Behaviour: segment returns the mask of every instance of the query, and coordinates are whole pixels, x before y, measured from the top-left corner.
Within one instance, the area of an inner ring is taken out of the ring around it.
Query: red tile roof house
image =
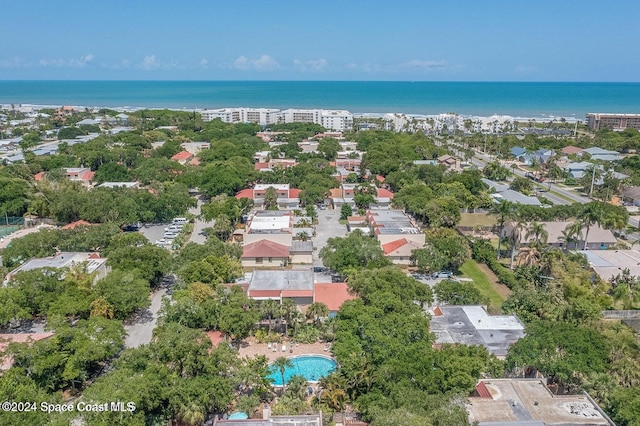
[[[290,262],[290,253],[289,246],[277,243],[266,239],[264,239],[244,245],[241,261],[243,267],[254,267],[277,268],[287,266]]]
[[[412,254],[413,250],[420,249],[425,245],[403,238],[384,244],[381,245],[381,246],[386,257],[390,259],[393,264],[400,265],[412,265]]]
[[[347,283],[314,283],[314,294],[313,301],[317,303],[324,303],[329,309],[330,313],[335,314],[340,308],[345,301],[356,299],[356,295],[349,292],[349,289]]]
[[[187,151],[182,151],[178,153],[171,157],[171,161],[172,160],[176,161],[182,165],[186,164],[188,162],[194,158],[194,154]]]
[[[66,177],[72,181],[79,181],[85,186],[89,187],[93,184],[93,180],[95,173],[88,168],[64,168]],[[46,180],[46,172],[42,171],[34,175],[34,180],[39,182],[45,180]]]
[[[314,271],[310,270],[258,270],[254,271],[249,283],[241,286],[246,289],[247,296],[255,300],[276,300],[281,302],[286,298],[292,299],[300,306],[303,312],[309,304],[315,302],[324,303],[332,313],[336,313],[345,301],[356,299],[356,295],[350,293],[346,283],[314,283]]]
[[[89,222],[83,220],[79,220],[74,222],[73,222],[66,225],[61,228],[61,229],[66,230],[70,229],[72,230],[79,226],[91,226],[96,225],[98,224],[93,224]]]
[[[575,146],[570,145],[570,146],[563,147],[561,151],[563,155],[569,155],[578,154],[583,151],[583,149]]]
[[[355,206],[355,200],[354,200],[357,184],[342,183],[340,187],[330,190],[330,196],[333,202],[334,208],[341,208],[343,204],[349,204],[353,209]],[[393,192],[387,189],[381,188],[375,188],[377,193],[373,205],[379,208],[389,207],[394,196]]]
[[[9,356],[5,356],[4,353],[10,343],[31,343],[46,339],[52,336],[55,333],[48,332],[43,333],[31,333],[9,334],[0,334],[0,371],[8,370],[13,364],[13,358]]]
[[[301,189],[290,188],[289,184],[258,184],[251,188],[242,190],[236,194],[236,199],[249,198],[253,200],[256,208],[260,208],[263,207],[265,195],[269,187],[276,189],[278,207],[286,209],[294,209],[298,208]]]
[[[72,181],[77,181],[81,182],[84,186],[90,186],[93,184],[93,180],[95,173],[88,168],[64,168],[67,177]]]

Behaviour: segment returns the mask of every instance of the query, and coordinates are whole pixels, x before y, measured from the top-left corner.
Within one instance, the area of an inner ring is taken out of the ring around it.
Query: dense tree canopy
[[[345,272],[355,268],[374,268],[389,265],[390,261],[385,256],[377,240],[364,234],[360,230],[356,230],[344,238],[330,238],[326,246],[321,249],[320,254],[323,264],[334,271]]]

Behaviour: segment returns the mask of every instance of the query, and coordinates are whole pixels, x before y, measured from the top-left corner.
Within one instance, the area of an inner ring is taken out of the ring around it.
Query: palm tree
[[[622,274],[619,274],[611,280],[613,290],[612,294],[615,301],[622,301],[623,305],[623,309],[633,309],[634,305],[640,301],[640,279],[637,278],[631,275],[629,269],[624,269]]]
[[[294,337],[297,333],[299,325],[304,322],[306,318],[300,311],[296,309],[292,314],[289,320],[291,321],[291,322],[294,326],[294,331],[293,335]]]
[[[544,223],[533,222],[528,226],[525,238],[529,243],[530,246],[536,247],[539,252],[543,245],[546,244],[548,237],[548,231],[546,231]],[[528,241],[532,238],[531,242]]]
[[[284,390],[285,387],[285,372],[287,368],[293,368],[293,364],[291,360],[290,359],[283,356],[276,358],[272,365],[276,370],[280,372],[282,381],[282,386]]]
[[[582,211],[578,215],[578,219],[581,224],[581,228],[585,229],[584,238],[584,243],[583,250],[587,250],[588,246],[588,239],[589,229],[592,225],[596,224],[600,225],[605,219],[605,212],[603,203],[595,201],[584,205]]]
[[[319,302],[314,302],[307,308],[306,315],[307,318],[314,321],[319,322],[321,318],[327,317],[329,314],[329,310],[327,306],[323,303]]]
[[[576,247],[578,242],[582,236],[582,226],[580,222],[576,221],[568,225],[561,233],[560,240],[564,241],[564,250],[566,254],[570,248],[570,244],[574,242],[574,250]]]
[[[529,247],[525,247],[521,248],[518,254],[519,261],[519,265],[532,266],[538,262],[542,256],[536,247],[531,246]]]
[[[288,327],[291,322],[293,322],[294,318],[298,312],[298,307],[296,303],[291,299],[285,298],[287,299],[283,299],[281,309],[282,307],[282,315],[285,321],[285,337],[288,333]]]
[[[324,403],[335,411],[343,411],[345,407],[347,399],[347,395],[344,389],[344,382],[341,387],[338,381],[329,381],[322,384],[322,389],[319,400]]]
[[[525,224],[523,221],[518,221],[516,222],[512,222],[511,227],[511,231],[509,237],[511,244],[511,252],[510,265],[510,269],[513,269],[515,255],[517,247],[521,240],[522,232],[524,228]]]
[[[497,258],[500,259],[500,252],[502,237],[503,232],[505,223],[510,219],[514,217],[516,210],[515,204],[509,201],[505,200],[500,200],[499,202],[493,205],[489,213],[497,217],[497,223],[499,230],[498,235],[498,239]]]
[[[269,334],[271,333],[273,324],[273,320],[281,316],[282,307],[278,301],[271,299],[262,301],[259,308],[264,318],[268,319],[269,323]]]
[[[193,426],[203,424],[205,420],[205,409],[195,402],[190,401],[185,404],[180,404],[178,411],[176,414],[176,418],[181,425],[189,426]]]

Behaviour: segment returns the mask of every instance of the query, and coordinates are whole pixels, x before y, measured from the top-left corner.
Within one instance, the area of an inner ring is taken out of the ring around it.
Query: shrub
[[[317,342],[320,336],[319,330],[313,326],[310,325],[299,328],[297,332],[294,336],[294,338],[297,342],[304,343],[313,343]]]

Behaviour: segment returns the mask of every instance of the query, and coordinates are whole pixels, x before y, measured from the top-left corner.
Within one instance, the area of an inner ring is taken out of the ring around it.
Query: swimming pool
[[[299,375],[303,377],[308,381],[315,382],[335,371],[337,364],[334,360],[328,357],[320,355],[305,355],[289,358],[294,366],[286,368],[284,376],[286,385],[293,375]],[[271,373],[268,377],[274,386],[282,386],[282,376],[279,370],[271,366]]]

